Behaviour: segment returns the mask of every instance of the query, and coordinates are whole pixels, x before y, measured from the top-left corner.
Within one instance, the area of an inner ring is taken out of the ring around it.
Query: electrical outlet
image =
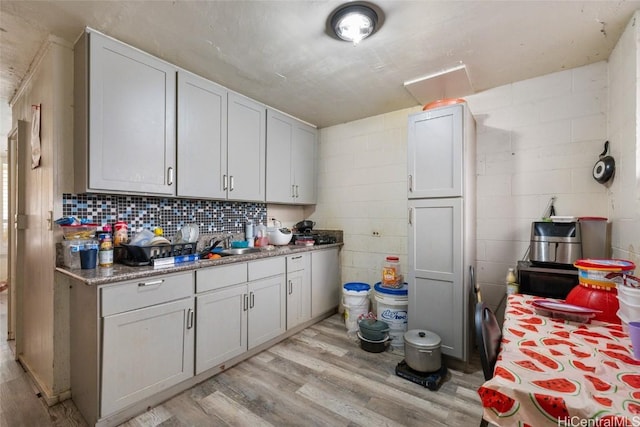
[[[373,231],[372,234],[373,237],[379,237],[381,236],[380,232],[376,231]]]

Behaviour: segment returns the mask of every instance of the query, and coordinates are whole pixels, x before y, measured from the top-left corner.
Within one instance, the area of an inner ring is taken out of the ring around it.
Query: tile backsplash
[[[63,216],[72,216],[85,219],[96,224],[114,223],[118,221],[125,221],[129,226],[130,236],[145,228],[152,230],[156,227],[163,227],[165,236],[172,237],[183,225],[193,223],[198,225],[201,234],[230,233],[244,232],[244,225],[247,219],[266,222],[267,218],[266,204],[262,203],[181,199],[141,196],[93,194],[63,194]]]

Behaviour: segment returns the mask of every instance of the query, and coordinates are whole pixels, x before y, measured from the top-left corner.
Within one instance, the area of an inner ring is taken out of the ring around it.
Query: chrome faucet
[[[230,248],[231,244],[232,237],[230,234],[223,238],[223,247],[226,249]]]

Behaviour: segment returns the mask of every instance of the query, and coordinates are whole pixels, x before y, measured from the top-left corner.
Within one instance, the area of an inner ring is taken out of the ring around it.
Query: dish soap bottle
[[[245,225],[245,239],[248,243],[248,247],[254,247],[254,226],[252,222],[252,220],[247,220],[246,224]]]

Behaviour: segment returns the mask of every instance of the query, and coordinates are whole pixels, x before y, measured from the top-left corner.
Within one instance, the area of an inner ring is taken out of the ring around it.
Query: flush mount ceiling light
[[[375,32],[377,28],[379,17],[375,10],[367,4],[347,4],[338,8],[331,17],[331,28],[336,36],[342,40],[352,42],[355,46],[362,40]]]

